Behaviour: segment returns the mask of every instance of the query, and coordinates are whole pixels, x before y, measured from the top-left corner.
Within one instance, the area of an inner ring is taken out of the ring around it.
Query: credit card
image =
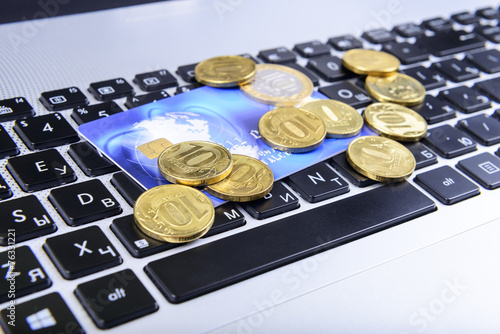
[[[358,136],[344,139],[326,139],[322,145],[311,152],[291,154],[273,149],[261,140],[258,130],[258,123],[261,116],[275,107],[257,102],[246,96],[237,88],[226,89],[204,86],[194,90],[148,104],[80,125],[78,129],[81,135],[101,151],[125,172],[146,189],[169,183],[160,175],[157,165],[157,157],[162,150],[172,144],[193,140],[211,141],[223,145],[232,153],[248,155],[260,160],[270,167],[276,180],[280,179],[331,157],[345,150],[352,139],[364,135],[375,135],[365,125]],[[216,206],[226,202],[207,194]],[[312,98],[327,99],[321,94],[314,91]]]

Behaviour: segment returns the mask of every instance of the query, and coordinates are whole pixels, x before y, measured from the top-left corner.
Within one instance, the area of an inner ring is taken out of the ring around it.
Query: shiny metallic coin
[[[401,144],[391,139],[377,136],[365,136],[354,139],[350,144],[346,152],[346,157],[349,164],[359,173],[371,179],[382,182],[397,182],[402,181],[410,176],[414,171],[416,164],[413,154],[405,147]]]
[[[243,155],[233,154],[234,164],[231,174],[223,180],[219,182],[206,187],[206,191],[214,196],[228,201],[245,202],[255,200],[263,197],[270,192],[273,186],[274,176],[270,168],[261,161],[251,157]]]
[[[177,243],[187,242],[201,237],[210,229],[213,223],[215,215],[215,211],[212,203],[207,196],[200,191],[194,188],[186,186],[169,184],[155,187],[148,190],[141,194],[135,203],[134,208],[134,219],[137,226],[143,233],[154,239],[166,242]]]
[[[292,153],[303,153],[313,150],[322,144],[326,135],[326,129],[325,122],[318,116],[312,112],[306,110],[293,107],[284,107],[274,109],[264,114],[260,119],[258,125],[259,132],[263,141],[274,149]]]
[[[213,87],[236,87],[250,82],[256,73],[256,64],[251,60],[247,58],[239,56],[221,56],[208,59],[201,62],[195,67],[195,77],[198,82]]]
[[[345,138],[354,136],[360,133],[363,125],[363,118],[354,108],[342,102],[333,100],[325,100],[321,99],[301,105],[301,108],[312,112],[320,117],[325,123],[327,132],[326,136],[330,138]]]
[[[404,106],[392,103],[375,103],[368,106],[364,111],[363,116],[366,124],[375,132],[385,137],[400,141],[417,141],[425,136],[427,131],[427,124],[424,118],[414,111]]]
[[[394,56],[386,52],[364,49],[352,49],[345,52],[342,61],[343,66],[353,72],[363,75],[386,76],[398,71],[401,62]]]
[[[381,102],[390,102],[410,106],[422,103],[425,97],[425,88],[419,81],[407,75],[399,73],[394,74],[386,77],[368,76],[365,81],[365,88],[374,98]]]
[[[195,186],[207,185],[218,182],[227,176],[231,171],[233,162],[231,153],[227,149],[220,145],[212,142],[200,141],[189,141],[176,144],[169,147],[162,152],[158,158],[158,165],[161,175],[169,182]]]
[[[241,86],[240,88],[244,94],[257,101],[262,103],[280,106],[294,106],[312,94],[313,90],[313,85],[310,79],[302,73],[289,67],[273,64],[258,64],[256,74],[253,81],[246,85]]]

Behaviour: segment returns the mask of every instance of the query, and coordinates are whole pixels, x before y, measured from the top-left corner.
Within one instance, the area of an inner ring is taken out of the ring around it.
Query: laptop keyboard
[[[116,266],[120,271],[84,282],[75,289],[76,296],[99,328],[110,328],[158,310],[155,300],[162,295],[152,296],[123,260],[113,243],[119,241],[133,257],[142,259],[145,272],[170,303],[180,303],[304,258],[436,211],[436,201],[451,206],[500,187],[500,112],[491,110],[492,103],[500,100],[500,53],[495,44],[500,42],[500,28],[495,25],[500,17],[499,9],[483,8],[474,12],[457,13],[449,18],[431,18],[420,23],[399,24],[391,30],[377,29],[364,32],[362,36],[344,35],[331,37],[325,43],[315,40],[290,46],[283,46],[243,55],[259,62],[281,64],[297,69],[309,77],[318,91],[327,97],[347,103],[359,111],[374,101],[364,89],[364,79],[341,67],[341,52],[362,46],[386,51],[396,56],[403,65],[400,71],[418,80],[428,89],[422,105],[412,107],[430,124],[426,138],[417,143],[404,143],[416,158],[415,185],[405,181],[396,184],[384,185],[360,175],[349,166],[343,153],[276,182],[272,191],[262,199],[246,203],[227,203],[217,208],[214,225],[204,238],[209,241],[216,234],[216,240],[173,254],[168,251],[183,245],[159,242],[143,234],[135,225],[132,214],[122,214],[125,205],[131,207],[143,189],[91,145],[78,136],[76,126],[200,87],[194,78],[194,64],[181,65],[176,70],[177,77],[165,69],[137,74],[130,83],[126,77],[90,83],[86,90],[70,87],[40,93],[40,102],[47,110],[36,114],[32,106],[36,103],[21,96],[6,97],[0,101],[0,156],[4,170],[0,179],[0,216],[5,218],[0,237],[0,246],[11,246],[15,231],[15,244],[34,239],[44,239],[43,247],[23,245],[16,247],[18,261],[10,267],[9,251],[0,252],[2,273],[7,280],[0,280],[0,302],[6,302],[10,298],[7,278],[16,277],[18,298],[48,288],[53,284],[86,276]],[[28,314],[32,308],[43,310],[50,304],[49,315],[35,313],[44,319],[26,317],[28,329],[42,328],[42,322],[59,317],[73,321],[76,333],[82,329],[59,293],[52,293],[18,305],[18,314]],[[46,255],[62,277],[49,277],[37,258]],[[246,217],[269,222],[238,233],[226,233],[251,223]],[[45,195],[59,217],[51,216],[38,197]],[[2,311],[1,320],[5,330],[10,332],[6,312]],[[111,228],[118,241],[111,241],[102,230]],[[112,222],[107,226],[103,224],[84,226],[111,217]],[[164,252],[164,257],[148,260],[149,256]],[[18,147],[13,139],[17,136],[26,148]],[[122,198],[116,198],[109,189],[114,187]],[[84,176],[81,180],[72,166],[80,169]],[[115,288],[103,297],[103,287]],[[455,159],[456,168],[448,165],[447,160]],[[89,104],[89,95],[100,103]],[[307,211],[296,210],[306,203]],[[107,298],[106,302],[96,303],[99,298]]]

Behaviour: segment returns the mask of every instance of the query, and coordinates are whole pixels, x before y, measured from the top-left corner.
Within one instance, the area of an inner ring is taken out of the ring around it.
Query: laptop
[[[187,333],[498,333],[500,234],[499,200],[500,136],[498,45],[499,4],[483,1],[432,2],[373,1],[368,4],[322,1],[239,1],[235,0],[132,2],[101,2],[49,0],[17,2],[3,11],[0,29],[0,114],[2,142],[0,211],[5,222],[1,231],[1,326],[6,333],[137,333],[141,331]],[[352,75],[336,64],[348,48],[357,46],[394,53],[402,62],[400,71],[421,81],[428,91],[424,104],[415,108],[430,124],[426,138],[412,147],[419,166],[406,181],[388,185],[371,181],[351,171],[343,151],[276,181],[272,193],[257,203],[225,203],[216,209],[216,228],[206,237],[175,247],[140,235],[133,223],[133,203],[144,188],[101,153],[78,132],[78,127],[89,121],[121,113],[159,99],[175,99],[204,90],[192,78],[195,63],[218,55],[246,55],[259,63],[278,62],[306,72],[313,81],[317,93],[353,105],[360,113],[373,100],[365,90],[362,77]],[[128,88],[109,99],[98,92],[118,91],[117,85]],[[143,79],[156,78],[162,85],[149,87]]]

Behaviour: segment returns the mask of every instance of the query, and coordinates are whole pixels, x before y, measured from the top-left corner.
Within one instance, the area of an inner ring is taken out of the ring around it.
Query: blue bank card
[[[85,138],[100,150],[117,165],[146,189],[169,183],[159,173],[156,156],[147,154],[143,147],[149,143],[165,139],[173,144],[191,140],[211,141],[223,145],[232,153],[248,155],[260,160],[270,167],[276,180],[280,179],[344,151],[354,137],[343,139],[326,139],[322,145],[311,152],[296,154],[292,154],[275,150],[261,140],[258,131],[258,123],[261,116],[275,107],[255,101],[246,96],[237,88],[225,89],[206,86],[181,94],[81,125],[78,130]],[[225,202],[207,194],[216,207]],[[365,126],[358,136],[375,134]],[[326,99],[322,94],[315,91],[311,97]]]

